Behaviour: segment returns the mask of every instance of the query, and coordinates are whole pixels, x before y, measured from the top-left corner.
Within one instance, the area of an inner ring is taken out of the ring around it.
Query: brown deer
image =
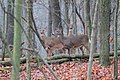
[[[90,53],[89,46],[89,39],[87,35],[83,34],[74,35],[73,33],[73,29],[74,28],[70,27],[68,37],[62,37],[61,39],[64,45],[64,48],[67,49],[68,49],[68,53],[70,54],[70,50],[73,49],[75,54],[76,52],[76,48],[81,48],[79,49],[83,52],[81,53],[84,53],[83,48],[84,46]],[[57,32],[60,36],[61,31],[57,31]]]
[[[89,44],[89,39],[87,35],[81,34],[79,35],[78,35],[71,37],[71,43],[73,44],[72,47],[74,49],[80,47],[80,48],[83,54],[84,52],[82,48],[85,47],[90,53]],[[74,51],[74,53],[75,53],[75,52]]]
[[[60,38],[59,39],[59,34],[58,37],[55,37],[53,34],[53,37],[46,37],[44,30],[41,30],[40,35],[42,40],[43,40],[45,47],[46,50],[49,56],[51,56],[53,52],[53,51],[62,49],[64,52],[65,54],[65,50],[63,48],[64,46]]]
[[[75,50],[77,48],[83,46],[89,51],[90,51],[89,48],[88,44],[89,46],[89,41],[88,36],[83,34],[75,36],[67,37],[61,37],[60,35],[60,31],[57,31],[57,35],[59,36],[52,38],[54,37],[47,37],[44,35],[45,36],[41,36],[45,44],[46,50],[47,50],[49,55],[51,55],[54,50],[58,50],[62,49],[64,52],[65,54],[65,49],[68,49],[68,54],[70,54],[70,50],[73,49]]]
[[[58,35],[58,36],[61,41],[62,45],[63,43],[63,48],[64,54],[66,52],[65,50],[66,48],[68,50],[68,54],[70,54],[70,51],[72,47],[72,44],[70,39],[72,38],[68,37],[64,37],[64,35],[62,38],[61,34],[61,30],[59,29],[54,32]],[[68,34],[71,35],[71,32]]]
[[[71,25],[69,28],[68,37],[72,37],[76,35],[73,33],[73,29]],[[71,48],[70,51],[75,53],[76,51],[76,49],[75,48]],[[70,54],[69,50],[68,51]]]
[[[72,37],[70,38],[75,37],[75,34],[73,34],[73,28],[71,26],[69,29],[68,37]],[[84,53],[83,48],[83,46],[81,46],[79,47],[81,51],[83,52],[81,53]],[[79,48],[77,47],[75,47],[71,50],[75,51],[73,52],[76,53],[76,48]]]
[[[90,52],[89,45],[89,39],[87,35],[81,34],[82,35],[78,35],[71,37],[63,37],[62,39],[64,44],[64,48],[67,49],[68,49],[68,54],[70,54],[70,50],[73,49],[75,51],[75,49],[81,47],[79,48],[84,47]],[[74,52],[74,53],[75,53],[76,52]]]
[[[82,50],[81,48],[82,47],[84,46],[90,53],[89,46],[89,39],[87,35],[82,34],[76,35],[72,35],[72,29],[71,27],[71,32],[70,32],[68,37],[58,37],[60,38],[63,45],[64,45],[63,49],[67,49],[68,50],[68,54],[70,54],[70,50],[73,49],[75,54],[76,49],[75,51],[75,49],[80,47],[81,50],[83,51],[84,54],[83,48]],[[55,32],[58,32],[56,33],[60,35],[61,31],[59,30]]]

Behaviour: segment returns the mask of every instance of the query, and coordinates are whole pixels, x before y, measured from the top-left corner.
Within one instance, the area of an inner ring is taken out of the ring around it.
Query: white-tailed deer
[[[73,28],[71,26],[69,29],[68,37],[72,37],[70,38],[75,37],[75,34],[73,34]],[[83,52],[81,53],[84,53],[83,48],[83,46],[79,46],[80,50]],[[74,47],[71,49],[75,52],[73,53],[76,53],[76,48],[78,48],[78,47]]]
[[[68,49],[68,54],[70,54],[70,50],[73,49],[75,50],[76,48],[83,47],[83,46],[89,51],[90,51],[89,48],[89,41],[88,36],[83,34],[69,37],[61,37],[60,35],[60,31],[57,31],[57,35],[59,36],[55,37],[46,37],[44,34],[44,30],[41,36],[42,38],[42,39],[44,42],[46,49],[48,53],[48,55],[52,55],[52,53],[53,51],[62,49],[64,52],[65,54],[65,49]]]
[[[56,32],[56,33],[60,39],[64,47],[63,46],[64,54],[66,52],[65,49],[69,50],[68,51],[68,54],[70,54],[70,51],[72,47],[71,38],[70,37],[66,37],[62,36],[64,37],[60,36],[61,35],[61,31],[59,30],[54,31]],[[70,32],[69,35],[71,35]]]
[[[74,53],[76,53],[76,48],[81,48],[79,49],[83,52],[81,53],[84,53],[83,49],[83,45],[90,53],[89,44],[89,40],[88,36],[83,34],[75,35],[73,33],[73,29],[74,28],[70,27],[68,37],[65,43],[64,41],[64,44],[68,46],[68,48],[71,48],[68,50],[72,50],[70,49],[74,50]],[[64,40],[66,38],[63,38],[63,42]],[[69,51],[68,51],[69,53],[71,52]],[[66,44],[66,43],[67,43],[68,44]]]
[[[82,48],[83,47],[85,47],[90,53],[89,44],[89,39],[87,35],[81,34],[79,35],[73,36],[71,39],[72,45],[73,43],[72,48],[76,49],[75,48],[81,47],[80,48],[83,54],[84,52]],[[75,52],[74,51],[74,53],[75,53]]]
[[[68,37],[72,37],[76,35],[73,33],[73,29],[71,25],[69,28]],[[70,50],[72,53],[77,51],[76,50],[75,48],[71,48]],[[69,50],[68,48],[68,53],[70,53]]]
[[[45,47],[46,50],[49,56],[52,55],[53,51],[62,49],[65,53],[65,50],[63,48],[64,46],[62,42],[61,41],[60,37],[54,37],[56,36],[51,37],[47,37],[44,32],[44,30],[41,30],[40,35],[42,40],[43,40]],[[58,36],[59,36],[59,35],[58,34]]]
[[[68,49],[68,54],[70,54],[70,50],[73,49],[75,51],[77,51],[74,49],[81,47],[79,48],[84,47],[90,52],[89,45],[89,39],[87,35],[81,34],[82,35],[78,35],[71,37],[63,37],[62,40],[63,38],[64,48],[67,49]],[[74,53],[75,53],[76,52],[74,52]]]

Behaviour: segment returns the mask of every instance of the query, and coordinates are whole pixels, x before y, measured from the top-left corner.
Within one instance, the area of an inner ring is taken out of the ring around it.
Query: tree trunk
[[[85,28],[86,26],[85,32],[89,37],[90,39],[91,31],[91,26],[90,13],[90,0],[84,0],[84,14],[85,24]]]
[[[52,21],[53,27],[52,25],[54,33],[56,29],[57,31],[58,29],[61,30],[61,34],[62,32],[61,36],[63,36],[63,31],[61,19],[61,13],[59,4],[59,0],[51,0],[52,8],[53,12],[52,10]]]
[[[32,0],[27,0],[26,5],[27,3],[27,33],[28,37],[27,46],[28,48],[32,48],[33,47],[32,40],[32,31],[30,27],[31,26],[32,26],[31,12],[32,10]],[[26,56],[27,70],[27,80],[31,80],[31,73],[30,60],[30,52],[28,50]]]
[[[77,35],[77,25],[76,12],[76,0],[72,0],[72,23],[73,21],[72,25],[74,29],[73,33]]]
[[[94,46],[93,44],[94,48],[93,46],[94,53],[97,53],[97,37],[98,31],[97,33],[98,29],[97,30],[98,22],[98,17],[97,15],[96,20],[95,29],[95,34],[94,32],[95,35],[94,40],[95,38],[94,42]],[[96,3],[96,0],[91,0],[94,1],[90,3],[92,3],[91,8],[91,23],[93,26],[93,22],[95,11],[96,6],[95,8],[96,4],[95,6]],[[98,11],[97,12],[96,16],[97,14],[98,15]],[[91,34],[92,34],[92,33],[91,32]]]
[[[118,14],[119,4],[119,0],[116,0],[115,8],[116,7],[114,18],[114,80],[118,80],[118,58],[117,45],[117,28],[118,18]]]
[[[3,35],[4,38],[6,38],[6,28],[5,24],[6,20],[5,22],[6,18],[5,20],[6,16],[4,11],[3,12],[3,26],[0,26],[4,28],[2,28],[3,32],[2,30]],[[6,50],[5,49],[5,45],[6,44],[2,43],[2,61],[4,61]],[[3,4],[4,2],[3,3],[2,1],[3,7],[5,10],[5,4]],[[0,32],[0,38],[3,38],[1,37],[2,35]]]
[[[14,44],[13,55],[13,59],[12,63],[13,61],[12,65],[13,63],[12,74],[12,80],[19,80],[19,76],[20,66],[20,55],[21,51],[20,53],[21,41],[21,33],[22,33],[20,24],[18,24],[21,23],[22,9],[22,5],[21,7],[22,3],[22,0],[15,0],[15,4],[16,6],[14,8],[14,14],[15,18],[19,21],[19,23],[14,19]]]
[[[67,28],[67,36],[69,32],[70,22],[69,14],[70,2],[69,0],[64,0],[65,10],[65,20],[67,24],[66,26]]]
[[[95,53],[95,46],[96,48],[95,44],[95,39],[96,41],[95,37],[96,39],[95,35],[96,37],[95,33],[96,35],[96,29],[97,25],[96,27],[97,23],[97,18],[98,14],[97,16],[98,6],[98,0],[96,2],[95,11],[93,19],[92,29],[91,40],[90,53],[89,60],[88,67],[87,80],[91,80],[91,76],[92,68],[93,57],[93,53]]]
[[[90,2],[91,6],[90,4],[91,11],[90,9],[91,20],[91,24],[93,24],[93,20],[95,11],[95,8],[96,0],[91,0],[91,4]],[[95,26],[96,29],[95,33],[96,31],[95,36],[95,41],[93,46],[95,46],[93,50],[94,50],[95,54],[97,51],[97,33],[98,35],[97,30],[98,32],[97,28],[98,24],[96,24],[96,28]],[[96,17],[97,19],[96,18],[97,21],[95,22],[98,22],[98,17]],[[98,15],[98,10],[97,13]],[[91,32],[91,34],[92,34],[92,33]]]
[[[101,53],[100,58],[100,62],[102,66],[106,66],[110,65],[109,54],[110,49],[109,44],[110,29],[110,7],[111,9],[110,4],[110,0],[100,0],[99,4],[100,2],[100,55]]]
[[[91,8],[90,12],[91,20],[91,24],[92,26],[94,16],[95,10],[95,8],[96,0],[91,0],[90,3],[90,10]]]
[[[48,18],[48,37],[51,37],[51,34],[53,34],[52,29],[52,11],[51,4],[51,0],[48,0],[49,9]]]
[[[8,45],[13,45],[13,41],[14,29],[13,24],[14,26],[14,19],[11,15],[7,14],[7,28],[8,26],[7,31],[7,39]],[[14,5],[14,0],[13,1],[12,3],[12,0],[8,0],[8,11],[7,9],[8,13],[10,13],[14,15],[14,8],[11,7],[14,6],[10,4],[13,3]]]

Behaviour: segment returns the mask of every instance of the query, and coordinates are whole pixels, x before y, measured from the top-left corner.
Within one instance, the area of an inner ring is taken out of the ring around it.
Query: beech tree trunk
[[[100,55],[101,53],[100,58],[100,62],[102,66],[106,66],[110,65],[109,54],[110,49],[109,45],[110,47],[109,43],[110,31],[110,8],[111,10],[110,4],[110,0],[100,0],[99,4],[100,2]]]
[[[20,56],[21,50],[20,52],[21,44],[21,38],[22,32],[20,24],[21,24],[22,9],[22,8],[21,4],[22,6],[22,0],[15,0],[15,4],[16,6],[14,8],[14,15],[16,19],[14,19],[14,44],[13,55],[13,59],[12,63],[13,61],[12,66],[13,64],[12,73],[12,80],[19,80],[19,76],[20,66]],[[19,22],[19,23],[15,20],[17,19]]]

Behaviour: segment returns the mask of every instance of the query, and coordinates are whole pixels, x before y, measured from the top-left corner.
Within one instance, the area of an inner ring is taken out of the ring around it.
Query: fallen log
[[[11,60],[12,59],[8,58],[6,59],[4,60],[6,61],[0,61],[0,65],[1,64],[5,66],[10,66],[11,64]],[[24,57],[19,59],[21,60],[20,61],[22,62],[19,63],[25,63],[26,62],[26,58]],[[1,60],[1,59],[0,58],[0,60]]]
[[[69,61],[69,57],[71,59],[88,59],[89,58],[89,54],[82,55],[80,54],[70,54],[70,56],[67,54],[57,54],[59,55],[55,55],[50,57],[45,58],[45,61],[46,59],[48,63],[51,64],[61,63]],[[11,61],[12,60],[8,59],[5,61],[0,61],[0,64],[5,65],[11,65]],[[21,63],[25,63],[26,62],[26,58],[24,57],[25,58],[20,58],[21,62]],[[99,55],[101,54],[96,53],[92,56],[95,58],[99,58]],[[114,56],[114,52],[112,52],[114,51],[110,52],[110,56]],[[120,56],[120,51],[118,51],[118,56]],[[40,61],[42,63],[43,63],[41,59]],[[35,57],[32,58],[35,59]],[[0,58],[0,60],[1,60],[1,59]]]
[[[59,55],[55,55],[50,57],[45,58],[48,60],[53,60],[66,58],[70,59],[68,58],[75,59],[77,58],[82,59],[86,59],[87,58],[88,59],[89,58],[89,54],[83,54],[85,55],[77,54],[69,54],[71,55],[65,54],[57,54]],[[99,58],[100,54],[98,53],[94,53],[93,56],[95,58]],[[114,52],[112,52],[114,51],[110,52],[110,56],[114,56]],[[120,56],[120,51],[118,51],[118,56]]]

